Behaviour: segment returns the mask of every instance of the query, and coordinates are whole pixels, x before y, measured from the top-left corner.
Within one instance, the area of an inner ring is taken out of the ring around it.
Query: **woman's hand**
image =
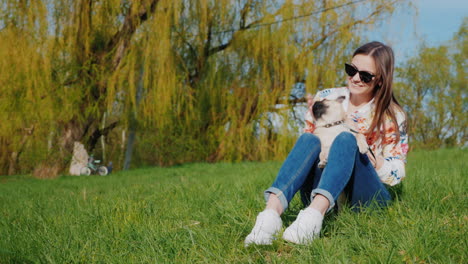
[[[367,154],[371,163],[376,170],[379,170],[382,166],[384,162],[384,158],[380,155],[377,155],[374,159],[374,156],[369,152],[368,151]]]

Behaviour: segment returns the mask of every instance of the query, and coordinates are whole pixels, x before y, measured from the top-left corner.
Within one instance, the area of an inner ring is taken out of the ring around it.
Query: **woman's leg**
[[[319,194],[327,198],[330,204],[328,209],[333,208],[337,199],[346,187],[352,205],[366,205],[371,202],[374,198],[382,205],[386,204],[391,198],[390,194],[384,185],[380,180],[375,170],[368,159],[367,155],[359,153],[355,137],[353,134],[345,132],[340,134],[335,140],[331,148],[327,166],[324,170],[317,188],[312,191],[312,197]],[[315,204],[312,201],[312,206]]]
[[[303,202],[304,207],[308,207],[310,205],[311,201],[311,193],[313,189],[317,188],[318,184],[320,180],[323,169],[322,169],[318,167],[319,159],[317,159],[315,164],[314,165],[307,178],[300,189],[300,193],[302,204]],[[273,195],[269,196],[272,197]]]
[[[288,207],[289,203],[297,192],[303,186],[319,156],[321,148],[320,145],[320,141],[317,136],[309,133],[304,133],[298,140],[283,164],[272,186],[265,191],[264,195],[267,202],[267,206],[270,205],[270,195],[276,196],[274,199],[275,201],[277,197],[281,204],[280,211],[276,211],[280,214]]]
[[[380,179],[366,154],[362,154],[357,151],[356,158],[355,167],[348,184],[345,189],[345,191],[352,207],[359,210],[360,207],[365,207],[370,206],[374,203],[379,207],[385,207],[391,202],[392,198],[390,193]]]
[[[309,133],[304,133],[298,140],[283,164],[274,182],[270,188],[265,191],[265,198],[267,202],[265,210],[260,213],[257,217],[255,225],[251,232],[245,239],[245,245],[254,244],[271,244],[275,236],[280,230],[282,226],[282,222],[280,216],[287,207],[296,192],[302,187],[314,164],[317,159],[320,152],[320,141],[316,136]]]
[[[312,191],[312,202],[309,208],[301,212],[295,222],[285,230],[283,237],[287,240],[296,243],[309,243],[319,234],[321,227],[323,218],[323,214],[334,206],[336,200],[346,187],[350,189],[352,203],[368,202],[378,194],[386,201],[389,197],[388,192],[381,182],[366,156],[359,153],[355,137],[352,133],[344,132],[337,136],[332,145],[329,153],[328,162],[322,174],[317,173],[315,180],[320,180],[317,188]]]
[[[347,199],[354,210],[359,211],[360,208],[369,206],[373,204],[379,207],[384,207],[388,205],[392,199],[391,194],[379,178],[369,159],[366,154],[362,154],[357,151],[353,172],[345,188],[342,192],[346,193]],[[310,206],[320,211],[323,215],[331,208],[329,199],[321,194],[317,193],[314,197]],[[315,180],[319,180],[321,175],[322,174],[316,174]],[[336,193],[332,195],[335,201],[337,200]]]

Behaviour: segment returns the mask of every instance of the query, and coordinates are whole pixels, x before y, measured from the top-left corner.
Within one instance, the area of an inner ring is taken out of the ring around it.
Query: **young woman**
[[[345,193],[350,205],[356,208],[374,203],[385,207],[392,199],[387,187],[398,184],[405,176],[406,154],[408,150],[405,115],[395,98],[392,89],[394,66],[394,56],[391,48],[379,42],[370,42],[357,49],[354,53],[351,62],[344,65],[347,76],[347,87],[328,89],[319,92],[313,100],[330,99],[345,96],[343,104],[348,117],[355,125],[355,130],[364,134],[373,153],[361,154],[358,149],[355,137],[352,133],[344,132],[336,137],[330,149],[326,167],[322,170],[317,167],[320,150],[320,140],[312,133],[314,129],[313,123],[307,122],[305,133],[301,135],[282,166],[272,186],[265,191],[266,207],[257,217],[255,225],[245,240],[246,245],[254,244],[263,245],[271,244],[282,228],[282,221],[280,217],[297,191],[301,192],[302,201],[306,204],[311,201],[310,205],[299,213],[296,219],[283,233],[283,239],[298,244],[307,244],[320,235],[324,214],[335,206],[335,202],[341,193]],[[313,105],[310,100],[309,108]]]

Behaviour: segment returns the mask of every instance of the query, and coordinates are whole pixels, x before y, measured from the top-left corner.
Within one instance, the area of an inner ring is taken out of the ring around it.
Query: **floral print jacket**
[[[408,136],[406,130],[406,118],[404,113],[400,111],[396,111],[396,122],[398,126],[395,126],[395,121],[388,117],[385,120],[385,132],[382,126],[383,139],[376,139],[374,132],[367,136],[367,142],[375,155],[381,154],[384,158],[384,162],[381,168],[376,172],[383,183],[392,186],[398,184],[405,176],[405,169],[406,157],[408,150]],[[348,118],[355,122],[357,131],[364,134],[370,126],[375,112],[374,98],[370,102],[363,106],[353,113],[348,114]],[[345,96],[343,103],[344,110],[346,111],[349,103],[350,93],[347,87],[333,88],[323,90],[318,92],[314,99],[317,101],[323,99],[328,99],[332,100],[341,96]],[[313,133],[315,128],[310,113],[306,113],[306,124],[304,132]],[[398,127],[400,134],[400,138],[398,143],[396,131]]]

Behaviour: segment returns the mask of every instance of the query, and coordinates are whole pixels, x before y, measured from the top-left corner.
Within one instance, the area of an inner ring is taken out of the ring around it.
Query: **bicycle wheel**
[[[100,166],[98,169],[98,174],[102,176],[104,176],[108,174],[108,170],[107,167],[103,166]]]
[[[89,176],[91,173],[91,169],[87,167],[83,167],[82,169],[81,167],[80,174],[80,175],[84,175]]]

